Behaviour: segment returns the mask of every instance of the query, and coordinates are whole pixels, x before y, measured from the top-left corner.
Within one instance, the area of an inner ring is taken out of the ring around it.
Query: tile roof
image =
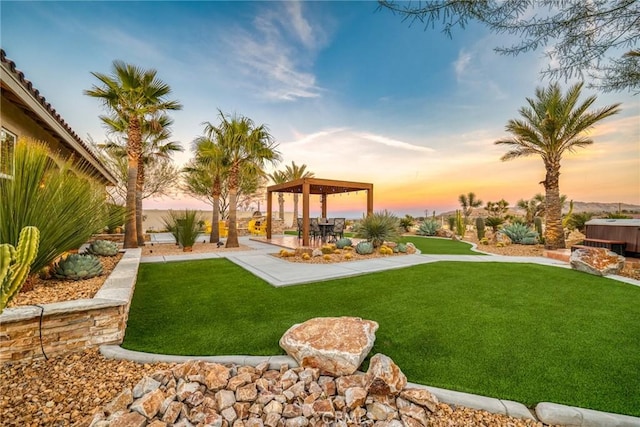
[[[40,93],[38,89],[33,86],[32,82],[26,79],[24,73],[16,68],[15,62],[7,58],[4,49],[0,49],[0,62],[6,65],[11,72],[28,92],[32,95],[35,100],[41,104],[54,120],[58,122],[78,144],[86,150],[87,155],[88,155],[99,164],[103,166],[106,171],[111,175],[106,178],[115,183],[116,179],[113,175],[97,156],[93,150],[93,148],[84,142],[70,126],[52,106]]]

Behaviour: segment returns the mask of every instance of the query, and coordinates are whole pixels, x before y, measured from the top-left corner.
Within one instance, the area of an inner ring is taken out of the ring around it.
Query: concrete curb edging
[[[541,422],[548,424],[557,424],[570,426],[593,427],[640,427],[640,418],[619,414],[610,413],[546,402],[541,402],[536,406],[535,411],[538,418]]]

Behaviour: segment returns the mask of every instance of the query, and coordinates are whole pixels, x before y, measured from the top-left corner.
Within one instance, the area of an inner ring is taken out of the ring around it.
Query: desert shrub
[[[385,241],[396,241],[399,237],[399,220],[395,215],[385,210],[381,212],[373,213],[362,219],[355,231],[355,237],[365,239],[373,244],[374,247],[378,247]]]
[[[525,225],[519,224],[510,224],[503,227],[501,231],[511,239],[512,243],[521,244],[536,244],[538,239],[538,234],[534,231],[529,228]]]
[[[399,221],[400,227],[405,231],[403,232],[408,232],[410,229],[414,224],[415,220],[412,216],[408,215],[405,215],[405,217],[400,219]]]
[[[494,233],[496,233],[501,225],[506,221],[503,218],[495,216],[491,216],[493,217],[488,217],[485,221],[486,226],[487,226],[491,227]]]
[[[17,245],[20,232],[25,226],[34,226],[40,230],[39,252],[31,265],[31,273],[42,270],[65,252],[76,249],[89,240],[92,234],[105,229],[107,210],[104,188],[89,176],[87,169],[80,165],[75,165],[52,152],[43,143],[21,137],[14,151],[15,168],[13,179],[0,179],[0,242]]]
[[[429,219],[425,219],[420,225],[416,233],[416,234],[424,236],[436,236],[437,232],[440,227],[440,225],[437,220]]]
[[[176,240],[177,244],[184,248],[188,248],[193,246],[197,239],[200,231],[198,212],[194,210],[185,209],[183,212],[169,211],[168,216],[163,217],[162,219],[166,228],[169,230]]]

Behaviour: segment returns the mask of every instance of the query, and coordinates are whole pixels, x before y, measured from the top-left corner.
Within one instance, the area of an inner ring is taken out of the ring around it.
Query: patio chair
[[[302,236],[303,226],[303,218],[297,218],[297,228],[298,236],[299,240]]]
[[[346,222],[346,218],[336,218],[335,217],[333,226],[331,232],[331,236],[336,240],[343,237],[344,235],[344,230]]]
[[[310,233],[313,238],[321,237],[322,233],[317,218],[310,218]]]

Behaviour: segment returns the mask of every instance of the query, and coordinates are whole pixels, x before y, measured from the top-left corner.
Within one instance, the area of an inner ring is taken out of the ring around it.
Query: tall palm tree
[[[281,184],[289,181],[285,171],[275,171],[267,176],[272,180],[274,184]],[[279,207],[278,216],[280,220],[284,220],[284,193],[280,192],[278,195],[278,203]]]
[[[147,118],[168,110],[178,110],[183,107],[178,102],[164,99],[171,93],[171,87],[157,77],[157,70],[144,70],[136,66],[115,59],[113,63],[112,74],[108,75],[96,72],[90,73],[100,81],[101,85],[93,85],[91,89],[85,90],[84,94],[102,100],[104,107],[111,113],[127,123],[127,153],[128,165],[126,206],[127,210],[124,247],[129,248],[138,247],[136,219],[136,197],[138,166],[142,153],[142,122]]]
[[[265,125],[256,126],[250,118],[239,115],[234,115],[228,118],[219,110],[220,125],[215,126],[207,121],[205,131],[210,138],[215,138],[221,146],[223,153],[223,162],[229,169],[228,185],[229,191],[229,225],[228,236],[225,247],[239,247],[236,222],[237,216],[237,196],[242,170],[253,169],[255,174],[261,174],[266,162],[275,163],[280,160],[280,155]]]
[[[211,198],[213,207],[212,222],[212,227],[210,235],[210,243],[215,243],[219,242],[219,228],[220,198],[222,191],[222,183],[228,174],[228,170],[223,163],[224,155],[221,145],[214,140],[206,136],[202,136],[193,141],[196,157],[195,158],[196,169],[199,168],[201,173],[206,174],[211,183]]]
[[[510,119],[505,129],[514,136],[496,141],[496,145],[506,145],[511,149],[500,159],[504,161],[537,154],[542,158],[546,172],[545,178],[542,182],[545,189],[545,248],[550,249],[558,249],[566,247],[562,222],[562,206],[559,187],[559,179],[562,155],[567,151],[572,152],[577,149],[593,144],[593,140],[587,137],[586,132],[598,122],[620,111],[618,103],[591,112],[587,111],[596,100],[596,96],[591,96],[579,104],[579,100],[583,83],[574,84],[564,96],[558,84],[554,83],[545,88],[536,88],[535,99],[527,98],[528,107],[522,107],[519,112],[523,119]]]
[[[287,165],[286,168],[287,181],[292,181],[297,179],[308,178],[314,177],[314,173],[306,170],[307,166],[305,163],[300,166],[296,165],[294,161],[292,161],[291,166]],[[298,205],[299,197],[298,193],[293,193],[293,202],[294,206],[293,211],[293,218],[291,227],[297,227],[298,209]]]
[[[146,167],[157,161],[168,161],[174,152],[182,152],[183,148],[178,142],[168,141],[171,136],[170,128],[174,122],[170,117],[165,114],[161,114],[141,121],[142,150],[138,168],[136,184],[136,228],[138,245],[145,245],[144,232],[142,225],[143,213],[142,205],[145,180]],[[108,126],[113,133],[127,135],[127,122],[118,117],[111,117],[101,116],[102,121]],[[110,142],[103,145],[111,154],[121,157],[127,157],[127,139],[125,135],[124,143]]]
[[[459,195],[459,201],[461,205],[465,224],[468,224],[468,219],[472,212],[473,212],[473,208],[479,207],[483,204],[482,200],[476,199],[476,196],[474,192],[469,192],[467,195],[463,194]]]

